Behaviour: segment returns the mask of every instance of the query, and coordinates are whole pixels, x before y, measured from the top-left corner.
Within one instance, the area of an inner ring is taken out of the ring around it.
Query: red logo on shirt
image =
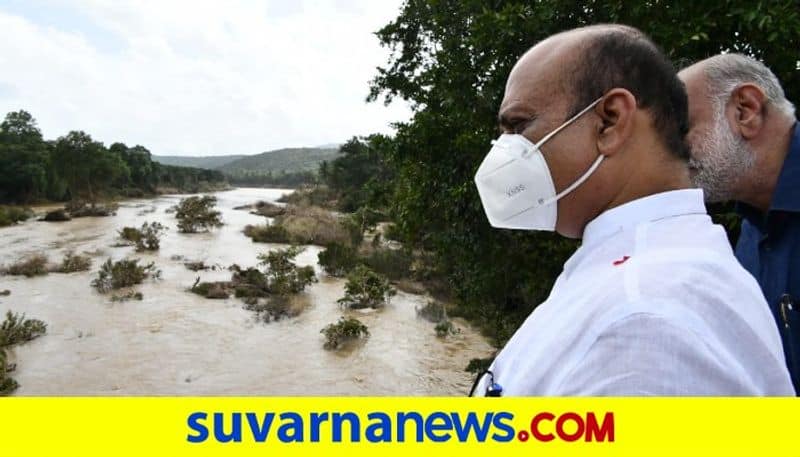
[[[625,255],[620,259],[612,262],[612,263],[614,266],[618,266],[622,264],[627,261],[630,257],[630,256]]]

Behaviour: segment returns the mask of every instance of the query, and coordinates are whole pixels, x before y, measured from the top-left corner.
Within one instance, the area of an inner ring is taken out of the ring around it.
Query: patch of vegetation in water
[[[0,325],[0,396],[8,395],[18,388],[18,383],[7,374],[15,368],[7,363],[7,357],[6,350],[12,346],[30,341],[39,337],[45,334],[47,326],[43,321],[36,319],[27,319],[24,314],[22,315],[7,311],[5,320]]]
[[[288,248],[274,250],[258,256],[260,261],[257,267],[243,268],[235,264],[228,268],[232,273],[231,281],[201,282],[199,277],[189,291],[209,299],[224,299],[234,295],[245,302],[245,308],[258,314],[260,319],[266,322],[288,316],[291,317],[299,314],[299,308],[292,303],[292,297],[301,292],[310,284],[317,281],[313,267],[309,266],[298,267],[293,260],[303,249],[293,246]]]
[[[155,251],[160,249],[160,239],[162,234],[167,228],[158,222],[144,222],[140,228],[130,227],[125,227],[118,232],[120,238],[134,245],[137,251]]]
[[[139,265],[139,259],[125,259],[114,262],[109,258],[102,266],[98,274],[97,278],[92,281],[91,285],[101,293],[106,293],[110,291],[139,284],[148,278],[159,279],[162,272],[156,268],[154,262],[144,265]]]
[[[375,272],[363,265],[358,265],[347,277],[347,281],[345,285],[345,295],[336,302],[341,306],[349,309],[372,308],[374,309],[382,307],[388,303],[390,298],[396,294],[396,290],[390,285],[389,281],[386,277]]]
[[[55,271],[61,273],[68,273],[86,271],[91,268],[91,258],[88,256],[76,254],[72,251],[67,252],[62,260],[61,264],[56,267]]]
[[[0,227],[9,226],[26,220],[33,216],[33,212],[28,208],[13,206],[0,206]]]
[[[8,275],[32,277],[37,276],[46,275],[48,272],[47,264],[48,260],[46,256],[42,254],[33,254],[14,263],[4,268],[3,274],[4,273]]]
[[[367,326],[359,320],[355,318],[350,318],[340,317],[336,323],[329,324],[320,331],[324,336],[325,340],[323,347],[328,350],[335,350],[339,349],[345,344],[351,341],[368,337],[370,334]]]
[[[195,233],[199,231],[206,231],[223,225],[221,217],[221,212],[216,210],[215,207],[217,201],[216,197],[208,195],[202,196],[194,196],[183,199],[174,207],[175,216],[178,221],[178,228],[181,233]]]

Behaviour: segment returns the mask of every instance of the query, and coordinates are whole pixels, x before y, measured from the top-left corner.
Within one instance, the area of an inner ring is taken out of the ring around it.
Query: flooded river
[[[10,361],[18,364],[12,375],[21,385],[14,395],[465,395],[473,378],[462,370],[471,358],[490,355],[490,345],[463,321],[454,321],[462,332],[446,339],[437,338],[431,323],[416,317],[415,308],[426,304],[428,297],[399,292],[385,309],[369,312],[347,311],[369,326],[371,337],[343,352],[324,351],[320,329],[343,315],[335,301],[343,295],[344,280],[327,277],[316,264],[320,247],[308,246],[297,258],[298,265],[314,265],[320,280],[302,293],[309,306],[300,316],[266,324],[256,320],[239,299],[209,300],[187,292],[198,276],[207,281],[230,279],[230,273],[223,269],[233,263],[245,266],[255,266],[257,254],[282,245],[254,243],[242,234],[244,225],[263,223],[265,218],[232,208],[260,200],[274,201],[287,191],[272,189],[239,189],[216,193],[225,226],[208,233],[178,234],[174,217],[165,211],[179,201],[180,195],[123,202],[115,217],[77,219],[60,223],[29,221],[21,225],[0,229],[0,264],[6,264],[32,253],[43,252],[55,264],[68,250],[92,255],[92,271],[31,278],[0,276],[0,290],[9,289],[12,295],[0,298],[0,313],[10,309],[47,322],[47,335],[9,350]],[[144,294],[143,301],[112,302],[89,286],[102,262],[107,258],[136,257],[155,262],[162,271],[162,281],[148,281],[135,288]],[[116,247],[118,230],[125,226],[139,226],[145,221],[158,221],[169,227],[161,242],[161,250],[153,254],[135,253],[132,247]],[[199,261],[224,267],[216,271],[193,272],[185,268],[184,261]]]

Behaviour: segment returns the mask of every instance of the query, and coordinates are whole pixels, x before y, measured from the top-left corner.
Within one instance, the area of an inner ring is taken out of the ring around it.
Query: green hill
[[[216,169],[226,164],[237,160],[247,156],[243,155],[208,156],[157,156],[153,155],[152,159],[162,164],[169,165],[190,167],[210,169]]]
[[[223,172],[232,184],[247,185],[267,185],[294,186],[314,181],[321,162],[334,160],[339,154],[338,145],[326,145],[321,147],[301,148],[287,148],[269,151],[254,155],[207,156],[153,156],[153,160],[157,161],[163,164],[212,169]]]
[[[225,164],[217,168],[225,174],[233,176],[241,174],[248,174],[260,172],[276,174],[294,173],[308,171],[316,171],[323,160],[331,161],[339,155],[338,148],[288,148],[265,152],[251,156],[247,156]]]

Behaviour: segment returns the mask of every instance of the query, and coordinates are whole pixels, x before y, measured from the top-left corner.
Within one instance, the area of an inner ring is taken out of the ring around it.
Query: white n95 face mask
[[[548,166],[540,150],[541,146],[564,128],[595,106],[601,99],[597,100],[545,136],[536,145],[520,134],[503,134],[493,142],[493,146],[481,164],[475,176],[475,182],[487,217],[492,227],[529,230],[555,231],[557,215],[557,201],[572,191],[585,181],[597,168],[605,156],[600,155],[586,172],[571,185],[557,195]]]

